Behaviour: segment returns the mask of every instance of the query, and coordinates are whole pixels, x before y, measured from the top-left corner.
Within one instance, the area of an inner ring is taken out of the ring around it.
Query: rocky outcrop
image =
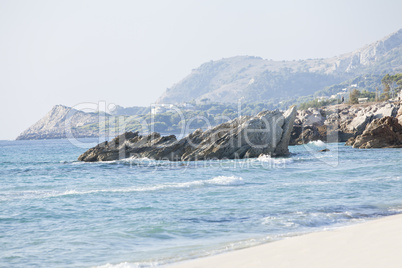
[[[305,144],[310,142],[319,140],[326,141],[327,137],[327,128],[325,125],[319,126],[311,125],[303,126],[299,125],[295,125],[292,132],[292,137],[290,143],[290,145],[296,145]]]
[[[145,107],[130,107],[126,108],[119,106],[114,107],[113,111],[108,110],[108,113],[97,111],[97,108],[101,108],[89,103],[87,107],[82,107],[84,111],[79,110],[62,105],[56,105],[42,118],[19,135],[16,139],[21,140],[53,139],[76,138],[107,136],[115,136],[122,132],[119,127],[121,115],[125,118],[124,124],[136,121],[135,116],[142,113],[146,113],[150,111],[150,109]],[[121,128],[126,127],[121,124]],[[87,111],[92,110],[93,112]],[[134,120],[127,119],[129,118]]]
[[[293,127],[297,112],[296,108],[297,107],[293,106],[284,113],[285,121],[283,127],[282,126],[283,131],[281,139],[275,149],[274,154],[275,155],[287,155],[289,152],[288,147],[290,140]]]
[[[397,116],[396,116],[398,120],[399,123],[402,124],[402,105],[401,105],[397,113]]]
[[[174,135],[162,137],[159,133],[153,133],[144,136],[132,132],[128,132],[117,137],[110,142],[104,142],[90,149],[79,157],[78,160],[87,162],[116,160],[130,157],[141,158],[148,158],[158,160],[183,161],[219,159],[253,158],[262,155],[280,156],[289,154],[288,147],[290,136],[296,115],[296,107],[292,107],[284,113],[277,111],[268,111],[262,112],[253,117],[247,116],[243,116],[217,126],[205,131],[199,129],[178,141]]]
[[[375,103],[352,105],[343,104],[319,108],[311,108],[297,112],[292,131],[290,135],[289,145],[294,145],[307,143],[311,141],[321,140],[327,142],[345,142],[349,139],[362,134],[368,124],[372,122],[373,120],[387,116],[396,117],[402,124],[402,107],[401,102],[383,102],[379,103]],[[115,117],[109,114],[101,113],[90,113],[76,110],[72,108],[60,105],[56,105],[48,114],[35,124],[21,134],[17,139],[47,139],[70,138],[93,137],[103,136],[112,137],[127,131],[135,131],[139,129],[137,123],[142,121],[135,117],[125,117],[123,124],[120,120],[120,117]],[[142,123],[141,128],[143,132],[150,132],[151,125],[146,126]]]
[[[350,145],[356,148],[402,148],[402,125],[399,123],[397,118],[389,116],[387,116],[380,119],[376,119],[371,122],[367,127],[362,134],[348,140],[346,145]]]
[[[298,111],[291,137],[290,145],[302,144],[317,140],[321,140],[327,142],[345,142],[362,134],[366,128],[373,120],[385,117],[392,117],[397,118],[402,121],[402,106],[400,102],[383,102],[379,103],[352,105],[336,105],[317,109],[313,108],[303,111]]]
[[[325,119],[325,115],[324,110],[320,109],[308,108],[310,109],[298,111],[296,117],[294,126],[291,134],[290,145],[304,144],[311,141],[322,140],[326,140],[326,126],[324,125]]]

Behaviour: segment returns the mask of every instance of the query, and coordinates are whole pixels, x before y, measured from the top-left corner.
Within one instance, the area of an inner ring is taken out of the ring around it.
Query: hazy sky
[[[103,1],[99,0],[87,1],[59,0],[37,1],[0,0],[0,139],[13,139],[21,132],[40,119],[56,104],[71,106],[84,102],[104,101],[124,106],[147,105],[154,102],[166,89],[183,78],[204,62],[239,55],[250,55],[277,60],[284,60],[330,57],[354,50],[402,28],[402,0],[364,1],[261,1],[250,0],[244,1],[192,0],[172,1]]]

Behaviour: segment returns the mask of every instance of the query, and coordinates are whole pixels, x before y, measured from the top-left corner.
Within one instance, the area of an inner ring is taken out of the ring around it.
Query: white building
[[[151,107],[151,114],[155,115],[157,114],[169,112],[176,112],[179,110],[193,110],[195,109],[194,105],[187,103],[181,103],[176,105],[174,104],[153,104]]]
[[[152,106],[151,109],[151,114],[154,115],[161,113],[163,113],[167,111],[168,110],[164,107],[159,105],[154,105],[156,106]]]
[[[328,97],[326,96],[320,96],[322,97],[317,97],[318,102],[321,102],[328,99]]]

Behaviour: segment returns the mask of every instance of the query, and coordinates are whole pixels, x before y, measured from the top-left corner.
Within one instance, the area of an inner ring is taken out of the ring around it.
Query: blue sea
[[[98,163],[83,163],[75,160],[95,140],[82,140],[79,147],[67,140],[46,140],[42,141],[0,141],[0,267],[144,267],[164,265],[184,260],[217,254],[315,231],[336,228],[402,212],[402,149],[354,149],[343,144],[326,144],[319,141],[304,145],[289,147],[292,154],[285,158],[262,157],[258,159],[185,162],[156,161],[147,159],[130,159]],[[329,152],[317,152],[327,147]]]

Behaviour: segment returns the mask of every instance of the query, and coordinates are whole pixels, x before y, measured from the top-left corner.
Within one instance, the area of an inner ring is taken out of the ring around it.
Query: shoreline
[[[218,267],[222,268],[247,267],[304,267],[308,268],[317,267],[374,267],[400,267],[402,262],[402,233],[401,229],[402,223],[402,214],[397,214],[353,225],[350,225],[327,231],[323,231],[315,232],[299,236],[291,237],[265,244],[206,257],[170,264],[163,267],[175,268]]]

